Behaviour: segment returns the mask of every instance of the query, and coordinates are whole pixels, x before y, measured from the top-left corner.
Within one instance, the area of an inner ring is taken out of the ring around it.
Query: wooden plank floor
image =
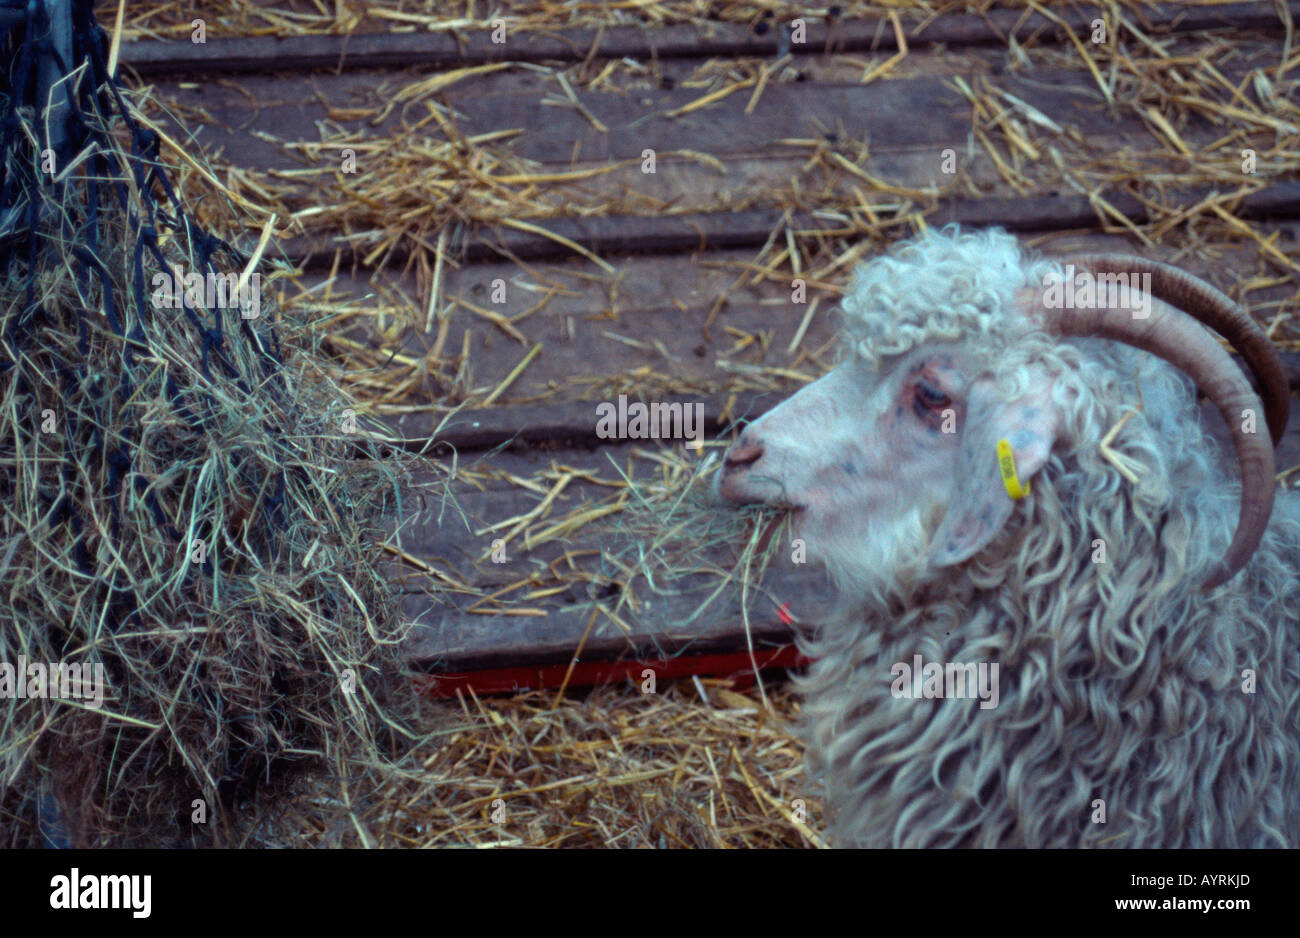
[[[391,574],[416,629],[409,657],[433,675],[512,669],[517,684],[554,683],[554,667],[576,660],[656,660],[787,648],[796,623],[817,621],[830,596],[821,574],[780,561],[754,589],[746,610],[733,590],[694,615],[719,580],[705,573],[680,583],[674,596],[625,587],[615,562],[636,552],[636,540],[612,527],[584,526],[528,547],[524,540],[561,517],[609,503],[622,473],[647,478],[659,470],[654,444],[597,440],[593,405],[617,397],[705,404],[712,451],[719,451],[737,423],[757,416],[834,363],[834,306],[849,272],[844,243],[866,259],[884,247],[879,231],[829,204],[898,219],[888,237],[909,233],[916,218],[1010,227],[1043,252],[1125,251],[1174,262],[1224,288],[1290,349],[1300,349],[1300,171],[1274,167],[1229,208],[1263,235],[1205,249],[1181,244],[1174,223],[1144,246],[1089,194],[1064,184],[1054,161],[978,145],[968,87],[1017,103],[1006,114],[1024,124],[1042,118],[1057,126],[1040,149],[1063,147],[1077,178],[1089,181],[1126,224],[1141,225],[1236,190],[1240,180],[1189,187],[1177,153],[1151,159],[1149,188],[1105,181],[1111,160],[1166,145],[1165,130],[1133,104],[1145,91],[1120,77],[1125,106],[1110,107],[1086,68],[1026,65],[1005,46],[1007,33],[1068,52],[1065,33],[1037,16],[995,10],[988,17],[946,16],[908,25],[909,55],[884,79],[862,84],[862,76],[893,53],[892,30],[877,23],[841,24],[830,54],[820,25],[779,81],[724,96],[699,109],[711,56],[731,65],[774,59],[778,39],[731,26],[527,38],[511,50],[512,60],[547,63],[550,71],[519,66],[469,75],[436,97],[463,135],[502,135],[503,148],[538,174],[601,172],[546,191],[547,212],[527,232],[470,218],[455,227],[440,281],[440,320],[425,330],[430,277],[410,260],[411,239],[379,266],[365,261],[379,241],[360,202],[355,222],[314,224],[315,205],[352,196],[334,172],[338,149],[323,144],[327,130],[397,147],[444,141],[437,124],[387,102],[440,70],[497,62],[501,54],[478,37],[392,35],[213,40],[205,48],[167,42],[127,43],[122,60],[148,79],[179,121],[156,117],[223,168],[291,186],[282,208],[304,219],[282,253],[300,269],[295,288],[362,311],[326,346],[377,366],[368,386],[392,437],[420,449],[456,406],[425,457],[446,466],[453,450],[465,471],[448,485],[434,466],[418,483],[424,502],[394,526]],[[1258,72],[1279,62],[1284,32],[1274,3],[1212,7],[1155,6],[1147,24],[1176,69],[1217,56],[1229,99],[1259,100]],[[1199,153],[1233,133],[1267,153],[1270,140],[1226,114],[1192,109],[1175,116],[1178,139]],[[575,477],[496,564],[488,555],[497,524],[536,509],[564,472]],[[553,69],[590,76],[621,59],[650,63],[565,96]],[[790,302],[790,278],[798,272],[819,304],[797,348],[790,348],[809,308]],[[1300,415],[1293,413],[1278,468],[1300,465]],[[961,172],[945,174],[938,163],[945,148],[960,157]],[[533,358],[488,407],[482,404],[530,354]],[[700,668],[731,670],[734,658],[700,658]],[[797,246],[794,262],[769,263],[782,244]],[[601,257],[604,268],[572,250],[573,242]],[[284,72],[264,72],[269,47]],[[408,388],[401,399],[386,400],[385,385]],[[645,151],[656,153],[656,172],[642,171]],[[735,559],[718,551],[719,571]]]

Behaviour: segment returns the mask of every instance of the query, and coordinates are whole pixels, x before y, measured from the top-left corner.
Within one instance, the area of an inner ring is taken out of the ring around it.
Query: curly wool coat
[[[849,505],[818,515],[817,486],[802,508],[809,545],[841,589],[841,612],[802,644],[814,663],[803,679],[809,771],[825,785],[829,835],[840,846],[1300,847],[1300,493],[1279,493],[1269,529],[1249,565],[1225,585],[1205,594],[1198,587],[1227,546],[1235,526],[1241,486],[1222,468],[1222,453],[1198,418],[1192,382],[1159,358],[1111,341],[1049,337],[1021,312],[1016,295],[1062,269],[1052,262],[1024,258],[1015,239],[999,230],[969,233],[949,229],[904,245],[859,269],[843,304],[848,362],[756,423],[774,466],[781,446],[812,461],[842,413],[882,413],[873,396],[909,371],[952,358],[966,373],[987,375],[1000,403],[1033,400],[1057,414],[1030,490],[984,547],[955,565],[934,563],[940,521],[964,493],[963,463],[956,457],[950,486],[924,487],[899,477],[869,504],[870,524],[843,520]],[[997,664],[996,707],[966,696],[916,699],[897,675],[919,655],[923,662]],[[1102,452],[1101,440],[1128,416],[1112,443],[1129,473]],[[844,464],[853,485],[868,485],[862,466]],[[889,459],[906,460],[905,442],[892,444]],[[1001,429],[994,425],[979,445],[991,449]]]

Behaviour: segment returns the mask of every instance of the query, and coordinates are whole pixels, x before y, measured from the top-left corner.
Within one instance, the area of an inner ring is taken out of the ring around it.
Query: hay
[[[784,20],[810,15],[807,6],[763,0],[639,0],[634,4],[576,3],[539,3],[534,0],[512,0],[506,3],[481,4],[468,0],[453,5],[445,0],[369,0],[364,4],[338,4],[312,3],[271,5],[255,0],[218,0],[184,5],[156,1],[135,3],[125,21],[124,35],[129,39],[189,36],[195,16],[204,18],[212,35],[265,36],[345,34],[385,31],[461,31],[484,28],[496,17],[507,18],[512,28],[542,31],[637,24],[651,27],[714,21],[752,24],[776,18]],[[827,6],[843,19],[894,12],[895,7],[919,13],[932,13],[936,6],[923,0],[894,0],[890,5],[850,0]]]
[[[443,708],[425,718],[438,726],[395,770],[351,805],[355,823],[345,821],[335,786],[301,779],[287,792],[257,799],[250,809],[257,819],[248,845],[284,847],[348,846],[497,848],[519,846],[660,848],[821,846],[822,804],[802,772],[802,748],[789,730],[799,711],[796,695],[786,687],[769,690],[766,705],[752,691],[735,691],[726,680],[697,680],[661,684],[656,693],[643,695],[633,686],[606,686],[556,699],[553,691],[533,692],[506,698],[462,697],[452,713]]]
[[[749,616],[754,597],[761,592],[763,578],[776,554],[790,538],[790,514],[779,506],[764,504],[722,508],[712,490],[713,475],[721,466],[719,452],[727,444],[719,443],[707,459],[691,463],[675,450],[665,450],[659,457],[664,472],[659,480],[627,484],[635,500],[632,507],[617,518],[611,540],[625,547],[611,552],[611,564],[627,572],[620,600],[636,595],[636,582],[643,579],[650,593],[663,596],[690,586],[698,587],[702,578],[707,584],[707,594],[679,626],[688,626],[727,590],[738,592],[748,652],[764,709],[770,704],[754,653],[755,649]]]
[[[637,480],[624,475],[626,509],[607,527],[610,542],[625,545],[609,552],[612,562],[633,574],[624,585],[631,594],[637,580],[643,580],[655,592],[670,590],[677,581],[704,573],[720,579],[717,593],[724,586],[734,586],[744,594],[762,578],[781,543],[788,541],[788,512],[771,505],[726,506],[724,510],[712,491],[713,477],[720,467],[720,455],[728,443],[720,441],[709,444],[710,453],[702,460],[684,448],[667,448],[652,455],[661,468],[660,476]],[[691,618],[704,610],[700,606]]]
[[[41,170],[42,121],[12,84],[0,87],[2,109],[18,123],[2,149],[4,208],[21,207],[6,232],[0,288],[0,663],[102,668],[104,686],[62,684],[71,697],[6,695],[0,702],[0,828],[5,846],[230,843],[242,839],[239,807],[258,787],[282,785],[289,765],[312,765],[333,775],[348,817],[348,780],[385,766],[386,755],[410,735],[386,697],[405,634],[378,566],[384,516],[401,508],[404,460],[352,458],[365,439],[352,429],[350,403],[317,367],[319,336],[311,319],[275,307],[270,292],[238,294],[238,285],[257,285],[256,262],[199,229],[169,184],[136,110],[107,80],[99,46],[75,75],[74,159],[53,182]],[[170,307],[154,276],[175,269],[239,276],[234,296],[187,296],[183,310]],[[29,692],[41,691],[31,671],[17,676]],[[104,691],[99,705],[76,692]]]

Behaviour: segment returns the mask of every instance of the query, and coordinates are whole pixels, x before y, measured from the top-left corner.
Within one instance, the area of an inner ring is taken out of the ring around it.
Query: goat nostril
[[[750,465],[756,462],[762,457],[764,450],[762,445],[746,439],[741,439],[728,450],[724,462],[728,468],[733,468]]]

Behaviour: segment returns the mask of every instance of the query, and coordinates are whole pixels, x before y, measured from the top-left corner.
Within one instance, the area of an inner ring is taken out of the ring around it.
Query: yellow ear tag
[[[1030,493],[1030,486],[1021,482],[1017,475],[1013,451],[1009,441],[1004,438],[998,441],[997,446],[998,463],[1003,483],[1009,496],[1014,500],[1022,499]]]

